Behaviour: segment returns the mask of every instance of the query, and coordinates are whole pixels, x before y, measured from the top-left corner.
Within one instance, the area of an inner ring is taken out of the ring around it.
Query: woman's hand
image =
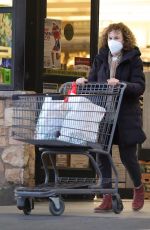
[[[120,81],[119,80],[115,78],[112,78],[107,80],[108,85],[112,85],[113,86],[119,84]]]
[[[79,85],[83,85],[87,82],[89,81],[85,78],[83,76],[82,78],[78,78],[76,81],[76,84]]]

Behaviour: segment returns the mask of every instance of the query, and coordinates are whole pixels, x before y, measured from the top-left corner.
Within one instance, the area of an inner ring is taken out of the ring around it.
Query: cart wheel
[[[65,205],[63,200],[59,198],[59,208],[57,208],[54,201],[52,200],[50,200],[49,205],[49,210],[51,214],[55,216],[59,216],[63,213],[65,209]]]
[[[31,213],[32,208],[31,205],[30,200],[27,198],[26,198],[24,206],[22,209],[24,214],[26,215],[30,215]],[[33,199],[32,201],[32,205],[35,205],[33,203]]]
[[[119,214],[123,209],[123,204],[119,194],[116,194],[112,196],[112,208],[114,212],[114,213]]]

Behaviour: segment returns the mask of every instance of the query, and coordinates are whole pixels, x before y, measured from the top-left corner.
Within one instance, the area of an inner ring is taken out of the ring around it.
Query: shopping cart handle
[[[98,90],[102,90],[106,88],[108,88],[108,83],[106,82],[99,82],[101,83],[95,82],[87,82],[83,85],[78,85],[77,93],[78,95],[78,92],[84,90],[84,93],[89,92],[93,87]],[[67,82],[63,84],[62,84],[59,89],[59,93],[62,94],[67,95],[69,90],[71,89],[72,83],[73,82]],[[124,82],[120,82],[118,85],[119,87],[120,85],[122,89],[123,87],[123,91],[125,89],[127,84]],[[109,87],[115,88],[118,86],[116,85],[114,86],[109,85],[111,86]],[[91,87],[92,85],[92,88]]]

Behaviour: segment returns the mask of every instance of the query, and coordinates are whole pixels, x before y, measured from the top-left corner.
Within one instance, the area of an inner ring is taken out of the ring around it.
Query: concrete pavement
[[[90,230],[95,229],[102,230],[100,229],[107,230],[150,230],[150,200],[147,200],[146,199],[144,209],[138,212],[133,212],[131,208],[131,200],[123,200],[124,210],[120,214],[116,214],[112,212],[99,214],[93,212],[94,207],[95,207],[99,204],[100,200],[99,199],[91,201],[65,201],[65,209],[64,213],[60,216],[52,216],[49,212],[48,206],[48,202],[35,202],[35,208],[29,216],[25,216],[22,211],[18,210],[16,206],[0,206],[0,230],[30,230],[28,229],[37,230],[60,230],[79,230],[83,229]]]

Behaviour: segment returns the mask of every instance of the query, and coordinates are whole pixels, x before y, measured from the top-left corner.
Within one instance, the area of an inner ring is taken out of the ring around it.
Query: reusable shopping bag
[[[60,135],[58,138],[59,140],[68,142],[76,144],[86,145],[88,141],[89,142],[97,142],[98,138],[99,124],[105,114],[105,108],[104,108],[93,103],[87,97],[83,96],[71,96],[73,97],[68,97],[68,99],[67,108],[68,112],[62,123],[62,126],[60,131]]]
[[[40,140],[43,139],[56,139],[59,135],[60,130],[62,125],[62,123],[67,111],[66,112],[64,100],[53,100],[52,97],[45,97],[45,99],[43,103],[41,111],[39,115],[36,127],[36,133],[35,138]]]
[[[36,136],[35,134],[36,139],[56,139],[60,134],[60,130],[64,119],[67,113],[67,107],[68,97],[62,100],[53,100],[53,98],[51,97],[45,97],[45,99],[43,103],[41,111],[39,115],[38,121],[36,127]],[[68,95],[71,95],[76,94],[77,87],[75,82],[73,82],[71,88],[68,92]]]

